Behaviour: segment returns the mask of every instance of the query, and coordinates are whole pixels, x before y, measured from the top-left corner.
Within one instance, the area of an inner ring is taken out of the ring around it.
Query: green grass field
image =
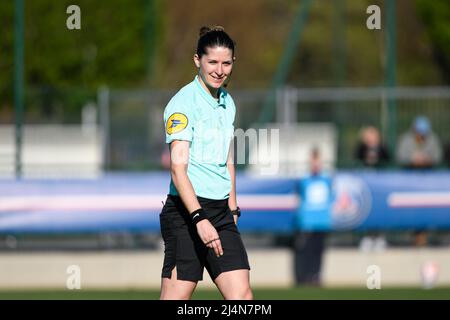
[[[329,299],[342,300],[360,300],[358,299],[371,300],[381,299],[390,300],[421,299],[446,300],[450,300],[450,287],[442,288],[437,288],[426,290],[418,288],[388,288],[377,290],[370,290],[362,288],[313,288],[306,287],[302,288],[290,288],[286,289],[266,288],[260,288],[254,289],[254,293],[255,299],[266,300],[325,300]],[[159,295],[159,291],[155,290],[110,291],[84,290],[67,290],[55,291],[51,290],[27,291],[11,290],[13,291],[0,291],[0,300],[12,299],[27,300],[70,300],[74,299],[97,300],[151,300],[158,299]],[[217,290],[199,290],[194,293],[193,299],[204,300],[210,300],[223,299]]]

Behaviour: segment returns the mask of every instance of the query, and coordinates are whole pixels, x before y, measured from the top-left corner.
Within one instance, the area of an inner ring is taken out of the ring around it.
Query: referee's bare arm
[[[229,195],[228,204],[230,210],[237,210],[236,186],[234,158],[233,143],[231,142],[230,144],[227,162],[227,167],[229,171],[231,179],[231,190]],[[234,222],[237,223],[238,216],[234,215]]]
[[[176,140],[170,143],[171,155],[170,165],[172,180],[178,193],[186,208],[191,213],[201,208],[192,185],[187,174],[189,155],[189,146],[190,142],[187,141]],[[223,249],[217,231],[209,221],[207,218],[197,223],[197,231],[201,239],[209,248],[213,248],[217,256],[223,255]]]

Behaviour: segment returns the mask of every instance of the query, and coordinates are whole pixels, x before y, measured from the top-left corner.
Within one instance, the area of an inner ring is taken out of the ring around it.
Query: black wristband
[[[195,225],[202,220],[207,219],[207,218],[206,214],[202,208],[200,208],[191,213],[191,218],[194,225]]]
[[[237,209],[231,211],[231,212],[233,215],[237,215],[239,218],[241,215],[240,209],[238,206]]]

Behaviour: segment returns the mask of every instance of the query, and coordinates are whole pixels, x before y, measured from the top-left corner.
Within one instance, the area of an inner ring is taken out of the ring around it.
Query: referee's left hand
[[[217,231],[208,219],[204,219],[197,223],[196,225],[199,236],[205,245],[209,248],[213,249],[217,257],[223,256],[223,250],[219,236]]]

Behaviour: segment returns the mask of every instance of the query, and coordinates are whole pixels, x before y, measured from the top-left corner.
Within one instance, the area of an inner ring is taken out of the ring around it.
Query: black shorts
[[[213,249],[208,247],[203,243],[198,234],[196,228],[191,221],[190,215],[182,202],[180,197],[169,195],[160,215],[161,233],[164,241],[165,249],[165,253],[162,274],[162,278],[171,278],[171,274],[174,267],[176,267],[178,280],[198,281],[203,279],[204,266],[213,280],[223,272],[241,269],[250,269],[247,254],[237,227],[234,222],[233,216],[228,207],[228,200],[212,200],[198,197],[201,206],[204,210],[209,220],[216,229],[220,238],[224,254],[219,257],[216,256]]]

